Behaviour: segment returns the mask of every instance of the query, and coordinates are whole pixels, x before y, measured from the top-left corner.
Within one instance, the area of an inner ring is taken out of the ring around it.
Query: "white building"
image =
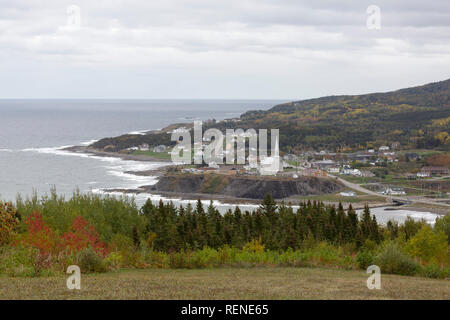
[[[208,166],[210,168],[218,169],[219,167],[219,165],[215,162],[213,161],[209,163]]]
[[[361,176],[361,171],[358,169],[353,169],[345,168],[342,170],[342,174],[347,175],[357,176]]]
[[[354,191],[347,191],[343,192],[340,192],[340,195],[348,197],[352,197],[357,195],[356,194]]]
[[[327,172],[332,173],[339,173],[340,171],[339,167],[331,167],[327,169]]]
[[[277,137],[275,142],[274,155],[269,157],[265,157],[261,159],[260,160],[259,173],[262,175],[275,175],[278,171],[283,171],[283,167],[282,162],[280,159],[279,152],[279,144],[278,137]]]
[[[419,172],[416,174],[418,178],[426,178],[431,176],[430,172]]]
[[[389,149],[389,146],[380,146],[379,149],[380,152],[389,151],[390,147]]]
[[[158,153],[160,153],[166,151],[167,147],[164,145],[160,145],[158,146],[157,146],[153,148],[153,152]]]
[[[405,195],[406,193],[404,189],[399,187],[387,187],[382,193],[382,194],[389,195]]]

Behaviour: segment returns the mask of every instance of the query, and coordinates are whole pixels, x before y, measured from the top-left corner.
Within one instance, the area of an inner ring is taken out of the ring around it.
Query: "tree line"
[[[255,210],[242,212],[238,206],[233,210],[229,210],[223,215],[211,204],[205,208],[199,199],[196,206],[176,207],[171,203],[165,204],[161,201],[158,205],[154,205],[149,199],[141,209],[141,214],[146,218],[147,222],[144,232],[147,240],[155,250],[168,251],[176,251],[190,249],[197,249],[207,246],[213,248],[219,248],[225,245],[236,247],[242,247],[247,243],[255,239],[260,239],[267,249],[274,250],[299,249],[309,241],[325,241],[339,245],[353,242],[358,248],[368,239],[378,244],[382,239],[382,233],[375,217],[370,215],[370,209],[366,206],[360,220],[351,205],[345,211],[341,203],[337,207],[323,204],[322,202],[310,201],[300,203],[297,210],[283,204],[277,205],[270,195],[267,195],[260,206]],[[137,233],[137,227],[134,232],[135,243],[142,236]]]

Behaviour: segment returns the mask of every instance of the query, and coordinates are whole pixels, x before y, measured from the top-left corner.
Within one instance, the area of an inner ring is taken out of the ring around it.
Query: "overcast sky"
[[[355,94],[396,89],[450,78],[450,0],[367,1],[363,0],[315,1],[283,0],[80,0],[0,0],[0,98],[215,98],[238,99],[299,99],[335,94]],[[377,5],[381,10],[381,29],[368,29],[366,22],[370,14],[366,12],[369,5]],[[76,10],[68,10],[69,5],[76,5],[81,9],[79,29]]]

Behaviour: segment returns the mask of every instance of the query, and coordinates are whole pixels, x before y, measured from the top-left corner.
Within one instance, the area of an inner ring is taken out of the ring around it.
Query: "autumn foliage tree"
[[[87,222],[82,216],[78,216],[74,219],[71,229],[62,236],[62,240],[63,246],[71,252],[77,252],[87,248],[91,248],[98,254],[104,256],[107,254],[107,249],[105,244],[99,239],[99,235],[95,227]]]
[[[0,202],[0,246],[10,243],[13,237],[16,228],[18,224],[18,221],[15,210],[11,203],[6,203]]]
[[[36,211],[29,215],[25,221],[27,232],[21,235],[21,236],[16,243],[18,245],[29,246],[38,249],[41,254],[48,254],[55,253],[61,250],[61,243],[60,239],[56,233],[44,222],[42,215]]]
[[[410,255],[420,258],[422,262],[427,263],[432,262],[442,264],[449,261],[449,256],[447,240],[447,236],[443,231],[435,232],[427,225],[423,225],[421,229],[409,240],[407,244],[406,249]]]
[[[26,226],[27,232],[21,235],[15,245],[21,245],[31,247],[38,249],[41,254],[56,254],[62,251],[66,250],[70,253],[75,253],[87,248],[92,248],[98,255],[105,256],[108,252],[106,245],[100,240],[96,228],[90,224],[82,216],[77,216],[74,220],[70,229],[61,236],[47,225],[40,213],[36,211],[29,216],[25,222]]]

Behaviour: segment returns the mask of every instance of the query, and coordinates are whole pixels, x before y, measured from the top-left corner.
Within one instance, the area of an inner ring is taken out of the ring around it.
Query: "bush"
[[[38,272],[36,272],[35,267],[35,260],[38,253],[38,250],[32,248],[19,246],[13,247],[8,247],[4,246],[6,247],[1,247],[0,256],[0,274],[4,274],[13,277],[33,277],[38,276]]]
[[[122,264],[123,259],[121,253],[119,252],[110,252],[103,261],[104,267],[108,270],[116,270],[120,268]]]
[[[190,252],[186,252],[182,251],[180,252],[174,252],[169,254],[168,257],[168,263],[170,268],[176,268],[174,269],[181,268],[191,268],[193,267],[191,261],[191,256]]]
[[[255,252],[255,253],[259,252],[263,252],[265,247],[263,243],[262,245],[262,240],[260,236],[258,239],[254,239],[248,242],[243,246],[243,250],[247,252]]]
[[[450,214],[448,214],[444,216],[436,219],[435,225],[434,228],[436,232],[440,232],[441,231],[445,233],[447,237],[448,244],[450,244]]]
[[[356,256],[356,261],[359,268],[364,269],[368,269],[366,268],[374,263],[375,258],[372,252],[366,249],[363,249],[358,252]]]
[[[430,278],[442,279],[446,278],[450,276],[450,269],[446,268],[441,269],[438,265],[434,264],[430,264],[422,267],[421,274],[422,276]]]
[[[144,268],[148,266],[144,259],[146,255],[145,251],[138,251],[134,246],[130,247],[131,248],[121,250],[120,252],[122,259],[122,265],[129,267],[136,268]]]
[[[435,263],[442,264],[449,263],[448,248],[447,235],[442,231],[434,232],[429,225],[425,225],[411,238],[410,238],[406,246],[407,252],[412,256],[420,258],[422,262],[429,263]]]
[[[192,253],[192,255],[190,255],[191,259],[190,259],[193,266],[193,267],[198,268],[207,268],[212,267],[217,265],[219,261],[219,255],[217,250],[207,247],[205,247],[201,250],[197,250]]]
[[[81,251],[79,257],[79,262],[81,271],[85,273],[94,272],[105,272],[106,270],[101,257],[91,248],[88,248]]]
[[[402,252],[401,251],[396,243],[388,243],[382,252],[376,256],[375,264],[379,266],[382,272],[395,274],[406,275],[413,275],[417,273],[420,269],[419,264],[410,257]]]
[[[11,203],[6,203],[0,202],[0,246],[7,244],[9,244],[15,233],[15,229],[18,224],[18,220],[16,216],[16,212],[14,208]]]

